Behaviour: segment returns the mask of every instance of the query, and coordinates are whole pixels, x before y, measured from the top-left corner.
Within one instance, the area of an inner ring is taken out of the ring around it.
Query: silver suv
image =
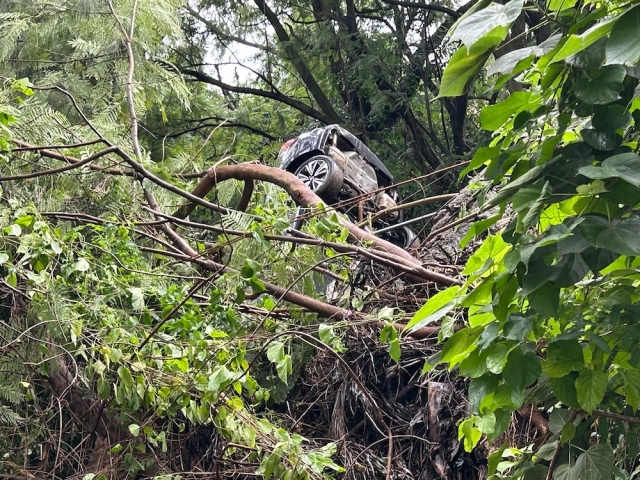
[[[399,203],[399,196],[392,175],[376,155],[363,143],[351,133],[338,125],[334,124],[312,130],[282,144],[278,157],[281,163],[279,167],[293,173],[326,202],[347,215],[355,222],[362,222],[371,216],[375,219],[372,225],[375,233],[405,248],[409,248],[416,240],[416,236],[407,226],[397,225],[402,222],[402,211],[395,211],[379,216],[375,215],[387,209],[394,207]]]

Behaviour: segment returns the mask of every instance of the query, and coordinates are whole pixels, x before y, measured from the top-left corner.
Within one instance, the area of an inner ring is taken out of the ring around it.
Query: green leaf
[[[591,78],[584,76],[576,82],[574,88],[574,95],[581,101],[590,105],[603,105],[614,101],[620,98],[620,93],[623,87],[622,83],[626,75],[626,71],[624,67],[619,65],[613,65],[599,69]]]
[[[320,340],[327,345],[331,345],[332,342],[335,337],[335,334],[331,325],[325,324],[323,323],[319,325],[318,330]]]
[[[487,77],[496,74],[509,74],[518,69],[518,65],[522,69],[522,64],[526,63],[525,66],[529,66],[532,62],[537,51],[538,51],[537,47],[525,47],[508,53],[498,58],[489,68],[487,72]]]
[[[128,289],[131,294],[131,299],[133,310],[140,311],[144,310],[145,304],[144,299],[144,295],[141,288],[131,287]]]
[[[22,227],[21,229],[20,225],[14,223],[4,229],[4,231],[7,235],[12,236],[20,236],[22,232]]]
[[[246,258],[243,266],[241,270],[241,276],[246,279],[251,279],[260,269],[260,265],[256,262],[250,258]]]
[[[634,411],[640,408],[640,372],[637,370],[622,370],[621,372],[624,383],[624,393],[626,402],[632,407]]]
[[[139,435],[140,431],[140,425],[136,424],[130,424],[128,427],[128,429],[132,435],[137,437]]]
[[[595,247],[604,248],[622,255],[640,255],[640,225],[640,217],[634,216],[622,219],[615,219],[611,222],[605,218],[593,215],[585,216],[584,220],[579,226],[580,230],[585,239]]]
[[[484,434],[490,434],[495,431],[496,423],[496,415],[492,412],[488,412],[488,413],[475,417],[475,423],[478,429]]]
[[[507,27],[498,27],[482,38],[470,48],[462,47],[452,56],[444,70],[441,81],[439,93],[437,98],[459,96],[464,94],[478,75],[492,52],[502,41],[505,37],[508,31]]]
[[[503,217],[500,215],[494,215],[494,216],[473,223],[466,234],[460,241],[460,246],[463,250],[468,244],[470,240],[487,230],[501,219]]]
[[[468,419],[459,424],[458,437],[458,441],[464,437],[464,447],[466,452],[471,452],[478,442],[482,436],[482,433],[474,425],[473,420]]]
[[[486,161],[495,159],[500,156],[501,151],[501,147],[479,147],[476,151],[472,159],[467,167],[460,173],[458,178],[461,179],[465,177],[467,173],[483,165]]]
[[[640,157],[634,153],[624,153],[609,157],[602,162],[601,166],[586,166],[579,169],[579,173],[593,179],[599,179],[620,178],[640,189]]]
[[[537,94],[527,90],[515,92],[506,99],[495,105],[491,105],[483,108],[480,114],[480,122],[482,127],[486,130],[493,131],[499,128],[514,114],[523,110],[534,110],[539,106],[541,97]]]
[[[289,355],[284,355],[284,358],[276,363],[276,371],[278,376],[282,382],[286,385],[288,385],[288,378],[292,371],[292,357]]]
[[[534,465],[533,467],[527,470],[521,480],[545,480],[547,477],[548,467],[541,465]]]
[[[3,252],[1,253],[0,254],[0,265],[4,264],[4,263],[8,262],[9,258],[9,255]]]
[[[431,297],[423,307],[415,313],[405,328],[405,330],[414,331],[442,318],[451,310],[455,307],[456,303],[455,299],[460,289],[460,286],[453,286],[442,291]]]
[[[267,356],[268,360],[274,363],[281,362],[284,358],[285,354],[284,350],[285,344],[279,341],[272,341],[267,349]]]
[[[555,453],[558,443],[557,441],[553,441],[555,442],[546,443],[540,447],[536,453],[536,456],[541,459],[548,461],[552,459]],[[545,472],[546,474],[546,469]]]
[[[634,64],[640,56],[640,43],[638,40],[638,35],[640,31],[640,8],[636,7],[621,16],[615,24],[613,28],[605,49],[605,65],[618,64]]]
[[[577,399],[577,394],[575,384],[576,374],[575,374],[550,379],[550,384],[553,392],[560,402],[569,407],[575,408],[579,408],[580,406]]]
[[[559,305],[559,297],[560,289],[547,282],[540,287],[529,294],[528,299],[531,306],[541,317],[548,318],[553,318],[557,316]]]
[[[515,348],[509,355],[507,363],[502,373],[505,382],[515,390],[522,390],[537,380],[542,371],[540,359],[532,352],[523,353],[522,348]]]
[[[81,258],[75,262],[74,267],[75,270],[81,272],[85,272],[89,270],[90,269],[90,265],[88,262],[85,258]]]
[[[570,410],[566,409],[562,409],[554,408],[554,409],[549,416],[549,428],[552,433],[559,434],[561,433],[566,424],[570,422],[572,414]]]
[[[561,11],[569,9],[574,7],[577,1],[578,0],[548,0],[547,3],[548,9],[551,11]]]
[[[479,349],[475,349],[460,362],[459,369],[460,375],[471,378],[478,378],[488,372],[486,362],[488,350],[480,351]]]
[[[450,363],[450,367],[453,367],[462,358],[456,358],[465,355],[477,347],[474,344],[475,340],[478,338],[482,331],[481,327],[464,328],[457,332],[447,340],[442,350],[441,361]]]
[[[472,256],[468,259],[463,272],[464,275],[480,275],[486,271],[494,262],[499,262],[509,250],[512,247],[503,240],[501,235],[494,235],[490,234]]]
[[[488,369],[491,373],[498,374],[502,373],[507,362],[509,355],[509,347],[504,344],[498,344],[493,347],[489,347],[486,351],[488,352],[486,360],[486,365]]]
[[[397,363],[400,357],[401,351],[398,337],[397,332],[395,328],[392,324],[387,323],[381,331],[380,336],[380,342],[386,342],[389,344],[388,348],[388,352],[391,358]]]
[[[579,35],[570,35],[564,44],[560,49],[553,57],[549,63],[554,63],[565,59],[568,57],[584,50],[595,42],[609,33],[618,17],[614,17],[599,23],[598,23],[591,27],[583,33]]]
[[[584,366],[584,359],[582,349],[577,340],[559,340],[548,344],[546,360],[542,363],[542,372],[546,375],[552,378],[562,377],[568,374],[572,371],[579,370]]]
[[[606,372],[592,370],[587,367],[581,370],[576,382],[577,399],[581,407],[589,413],[603,400],[606,389],[608,378]]]
[[[491,374],[487,374],[481,377],[472,379],[469,384],[468,395],[469,403],[469,407],[472,413],[478,413],[480,404],[485,397],[490,394],[495,392],[498,387],[499,381],[499,377]]]
[[[32,215],[26,215],[21,217],[20,217],[15,220],[15,223],[24,229],[28,228],[34,223],[35,219]]]
[[[576,461],[574,468],[579,479],[582,480],[610,480],[613,474],[613,470],[615,457],[611,447],[605,444],[598,444],[592,446],[585,452],[580,455]]]
[[[560,440],[561,443],[566,443],[572,440],[575,436],[576,432],[576,428],[573,423],[566,423],[562,429]]]
[[[601,106],[596,107],[592,122],[594,128],[600,131],[613,131],[626,128],[630,125],[632,118],[631,113],[624,106],[617,104]]]
[[[399,344],[399,340],[400,339],[396,338],[389,342],[388,352],[392,360],[393,360],[397,363],[399,361],[401,354],[401,349]]]
[[[131,373],[129,369],[121,365],[122,366],[118,367],[117,372],[121,380],[123,386],[130,387],[132,387],[134,383]]]
[[[498,27],[508,27],[517,19],[522,10],[523,4],[523,0],[511,0],[505,5],[494,3],[483,9],[461,20],[454,33],[451,37],[451,41],[461,40],[463,44],[469,48],[475,44],[483,37],[493,31]]]
[[[489,456],[488,463],[488,470],[487,475],[490,476],[495,474],[497,470],[499,464],[502,459],[502,455],[508,445],[508,441],[505,441],[498,450],[494,452]]]
[[[580,134],[586,143],[597,150],[606,151],[615,149],[617,145],[617,138],[614,131],[600,131],[593,129],[585,128],[580,131]]]

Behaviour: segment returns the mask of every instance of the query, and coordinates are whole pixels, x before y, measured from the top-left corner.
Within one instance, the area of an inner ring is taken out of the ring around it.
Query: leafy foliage
[[[508,426],[511,413],[525,404],[526,397],[549,415],[552,435],[546,440],[553,455],[542,454],[546,447],[520,452],[513,461],[490,471],[494,478],[552,478],[570,478],[611,479],[615,466],[617,478],[630,478],[637,441],[637,390],[635,382],[640,363],[637,353],[640,330],[637,323],[640,244],[638,240],[640,189],[639,179],[637,78],[634,67],[638,65],[637,6],[609,2],[581,7],[550,2],[553,10],[569,9],[575,17],[547,47],[524,47],[500,58],[488,72],[501,74],[497,86],[513,75],[526,89],[512,92],[496,104],[484,108],[479,117],[483,128],[494,132],[489,148],[477,151],[469,169],[484,167],[485,188],[502,184],[501,191],[486,204],[513,218],[506,229],[488,237],[467,262],[464,288],[452,287],[431,298],[409,324],[417,325],[440,318],[456,306],[466,307],[468,325],[445,341],[439,361],[471,378],[469,393],[472,416],[458,427],[467,450],[477,445],[484,433],[489,441],[499,438]],[[444,74],[441,95],[459,95],[465,92],[498,43],[492,32],[502,17],[477,12],[459,24],[458,29],[467,24],[469,29],[451,36],[465,43],[452,58]],[[530,399],[538,385],[548,385],[548,394]],[[475,46],[488,53],[473,58],[468,56]],[[454,89],[444,82],[448,75],[458,82]],[[564,420],[559,427],[551,423],[558,413]],[[469,64],[457,67],[464,57]],[[488,6],[487,10],[508,7]]]

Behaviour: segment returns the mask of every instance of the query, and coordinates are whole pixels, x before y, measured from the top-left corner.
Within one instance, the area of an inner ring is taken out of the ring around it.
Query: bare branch
[[[455,18],[460,18],[461,14],[458,12],[445,6],[429,4],[421,2],[408,1],[402,0],[382,0],[383,2],[388,4],[413,8],[438,11],[450,15]]]

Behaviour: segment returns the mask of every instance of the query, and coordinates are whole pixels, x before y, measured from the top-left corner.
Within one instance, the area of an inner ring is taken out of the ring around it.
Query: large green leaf
[[[492,52],[502,41],[508,32],[508,28],[499,26],[490,32],[479,40],[469,48],[465,47],[460,48],[451,58],[444,70],[442,77],[438,98],[445,97],[459,96],[466,93],[472,82],[478,75]]]
[[[604,248],[622,255],[640,255],[640,217],[635,215],[624,219],[616,219],[610,222],[609,220],[603,217],[593,215],[589,215],[584,220],[579,227],[585,239],[590,243],[596,247]]]
[[[554,63],[565,59],[570,56],[582,51],[609,33],[618,17],[614,17],[598,23],[579,35],[570,35],[564,44],[560,49],[553,57],[549,63]]]
[[[585,411],[590,412],[601,402],[604,397],[607,384],[607,374],[601,371],[585,368],[581,370],[576,382],[577,399],[580,405]]]
[[[444,362],[450,362],[452,367],[458,362],[460,361],[474,349],[476,348],[475,341],[478,338],[482,331],[482,327],[473,327],[471,328],[466,328],[457,332],[448,339],[442,350],[441,361]]]
[[[411,331],[421,328],[444,317],[449,311],[455,307],[456,303],[454,300],[460,289],[460,286],[452,286],[438,293],[430,298],[424,306],[417,311],[405,328]]]
[[[499,380],[498,376],[490,374],[487,374],[481,377],[472,379],[469,385],[468,393],[469,403],[469,407],[471,411],[477,413],[481,402],[488,395],[493,392],[498,388]]]
[[[568,374],[572,371],[581,369],[584,364],[584,359],[582,349],[577,340],[559,340],[549,344],[547,350],[547,357],[542,366],[542,371],[548,376],[552,378],[562,377]]]
[[[608,151],[615,149],[617,145],[617,138],[614,131],[601,131],[594,129],[584,128],[580,133],[586,143],[590,146],[597,150]]]
[[[523,353],[521,348],[515,348],[509,355],[506,366],[503,371],[503,377],[506,383],[511,386],[514,390],[522,390],[537,380],[541,373],[541,366],[540,359],[532,352]]]
[[[574,408],[579,408],[579,404],[577,399],[577,395],[575,385],[576,374],[572,373],[571,375],[550,379],[550,384],[554,394],[564,405]]]
[[[622,83],[626,75],[626,69],[619,65],[609,65],[611,66],[601,68],[591,78],[584,76],[575,83],[574,92],[576,98],[585,103],[591,105],[602,105],[610,103],[620,98],[620,93],[623,87]]]
[[[522,480],[545,480],[547,477],[548,467],[541,465],[534,465],[531,469],[527,470]]]
[[[524,110],[535,110],[540,103],[541,96],[528,90],[524,91],[515,92],[506,99],[495,105],[488,106],[483,109],[480,114],[480,121],[482,128],[491,131],[497,130],[514,114]]]
[[[483,37],[491,32],[498,27],[509,27],[518,17],[522,10],[523,4],[523,0],[512,0],[505,5],[494,3],[483,9],[461,20],[454,33],[451,37],[451,41],[460,40],[468,49]]]
[[[631,114],[623,105],[616,104],[599,107],[596,107],[592,122],[594,128],[600,131],[614,131],[619,129],[623,129],[629,126],[631,122]]]
[[[574,464],[569,463],[558,466],[554,473],[554,480],[611,480],[613,472],[615,457],[611,447],[605,444],[598,444],[592,446],[586,451],[579,456]]]
[[[636,62],[640,56],[640,7],[636,7],[621,16],[612,29],[605,51],[605,65],[618,64],[632,64]]]
[[[610,480],[612,476],[615,457],[611,447],[605,444],[598,444],[592,446],[585,452],[580,455],[576,461],[574,467],[581,480]]]
[[[549,52],[559,43],[561,36],[559,35],[555,35],[536,46],[526,47],[509,52],[500,57],[492,64],[488,70],[487,75],[491,75],[499,73],[503,74],[510,73],[518,66],[518,69],[524,68],[523,66],[518,64],[529,57],[540,56]]]
[[[621,372],[624,380],[625,387],[624,390],[626,402],[632,407],[635,412],[640,406],[640,372],[637,370],[625,370]]]
[[[640,156],[634,153],[624,153],[609,157],[602,162],[601,166],[587,166],[579,169],[579,173],[593,179],[597,179],[620,178],[640,189]]]

